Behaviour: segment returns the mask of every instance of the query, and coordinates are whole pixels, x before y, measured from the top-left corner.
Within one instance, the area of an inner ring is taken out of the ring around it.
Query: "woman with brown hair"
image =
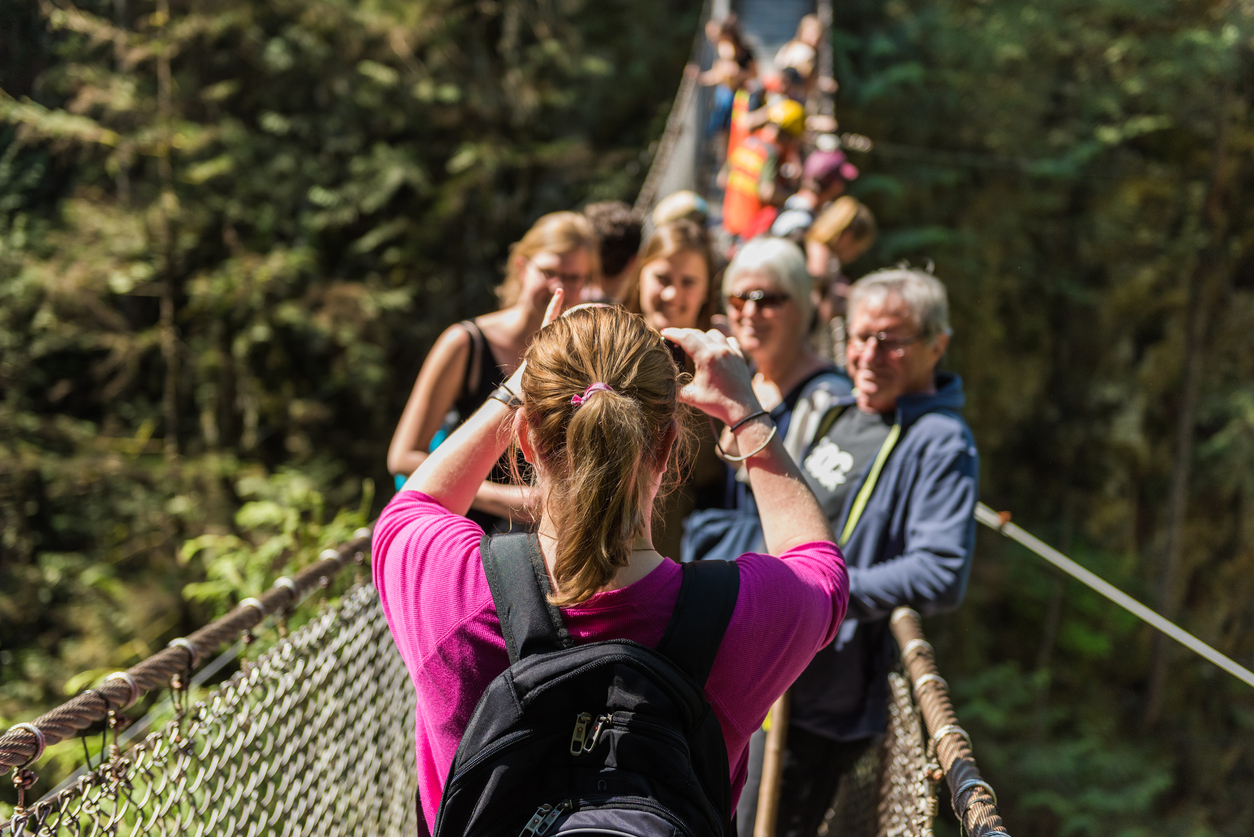
[[[629,285],[624,303],[629,311],[642,314],[649,325],[659,331],[667,327],[708,329],[719,305],[719,289],[714,280],[714,262],[709,238],[705,229],[693,221],[681,218],[658,226],[645,243],[638,258],[636,272]]]
[[[724,423],[759,497],[767,553],[741,555],[736,563],[740,580],[735,606],[704,689],[726,744],[733,807],[746,773],[746,742],[773,702],[836,631],[847,605],[847,577],[826,519],[755,396],[745,361],[720,333],[668,328],[661,336],[638,317],[614,306],[577,309],[540,330],[511,379],[426,460],[379,517],[373,541],[374,579],[393,634],[417,691],[416,741],[421,803],[428,822],[433,824],[453,757],[477,700],[510,662],[482,559],[483,529],[463,517],[488,473],[513,440],[534,469],[538,524],[531,548],[567,631],[576,645],[612,638],[632,640],[651,649],[658,644],[679,596],[682,568],[653,549],[651,522],[659,487],[676,449],[681,401]],[[694,362],[695,374],[686,386],[662,338],[679,343]]]
[[[642,314],[646,323],[657,331],[667,328],[693,328],[705,331],[712,327],[711,320],[720,303],[720,289],[715,277],[713,257],[707,232],[703,227],[689,220],[681,219],[658,226],[643,246],[625,304],[628,310]],[[654,544],[662,555],[678,560],[683,533],[683,520],[695,509],[718,504],[723,493],[724,467],[715,453],[715,441],[704,418],[688,411],[688,420],[684,424],[694,442],[689,456],[685,456],[677,468],[679,479],[675,489],[665,488],[653,529]]]
[[[581,288],[599,273],[597,239],[589,220],[577,212],[556,212],[540,217],[522,239],[510,247],[506,278],[498,290],[501,310],[453,325],[438,338],[424,362],[389,447],[388,466],[400,486],[454,427],[471,415],[519,365],[523,352],[540,326],[547,305],[559,287],[571,298],[577,298]],[[522,489],[511,485],[507,466],[503,463],[484,479],[473,501],[470,516],[486,528],[502,530],[512,522],[531,522]]]

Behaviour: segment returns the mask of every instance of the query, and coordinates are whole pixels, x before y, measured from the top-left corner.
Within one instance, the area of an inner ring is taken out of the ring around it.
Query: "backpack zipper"
[[[472,772],[485,762],[523,743],[529,738],[546,735],[559,729],[552,721],[543,727],[527,730],[517,730],[498,740],[489,747],[479,752],[470,760],[463,764],[456,774],[449,777],[446,788],[451,788],[455,782],[462,782],[466,775]]]
[[[612,716],[607,714],[602,714],[596,717],[595,723],[582,749],[582,753],[590,753],[595,747],[601,735],[606,723],[612,720]]]
[[[678,707],[691,706],[694,710],[698,708],[686,700],[665,682],[665,677],[659,674],[662,670],[651,661],[623,653],[605,652],[601,657],[564,674],[561,678],[549,682],[531,691],[530,696],[531,701],[554,688],[560,687],[572,679],[576,679],[585,672],[594,668],[608,664],[623,663],[643,668],[651,674],[654,682],[662,688]],[[655,653],[654,650],[630,640],[608,640],[604,643],[638,648]],[[700,716],[700,711],[694,711],[694,718]],[[678,667],[671,664],[672,670],[679,671]]]
[[[636,727],[671,740],[681,748],[686,757],[691,758],[689,746],[687,739],[672,727],[652,720],[647,717],[622,713],[621,717],[614,719],[615,723],[629,729]]]
[[[577,715],[574,730],[569,749],[570,754],[577,756],[581,754],[585,749],[587,729],[588,725],[591,721],[592,717],[590,713],[584,712]]]
[[[687,837],[692,837],[693,833],[689,827],[655,801],[645,797],[624,797],[597,796],[580,799],[579,810],[593,810],[607,807],[612,800],[613,808],[627,810],[637,810],[652,813],[669,823],[678,833]],[[577,807],[572,804],[568,803],[572,809]]]
[[[573,803],[569,801],[564,801],[555,806],[547,803],[540,806],[536,811],[520,833],[519,837],[540,837],[545,834],[565,811],[573,807]]]
[[[641,797],[616,798],[599,796],[584,799],[577,805],[574,800],[566,800],[554,805],[545,803],[537,809],[519,834],[519,837],[541,837],[549,831],[563,813],[576,810],[594,810],[604,807],[612,799],[615,808],[645,811],[652,813],[666,821],[682,835],[693,835],[687,825],[676,818],[668,811],[652,800]]]
[[[686,757],[690,757],[689,745],[685,738],[669,726],[626,712],[597,715],[594,722],[591,714],[586,712],[578,714],[570,748],[571,755],[589,754],[594,750],[607,724],[646,733],[671,740],[682,750]],[[591,730],[587,728],[592,723]]]

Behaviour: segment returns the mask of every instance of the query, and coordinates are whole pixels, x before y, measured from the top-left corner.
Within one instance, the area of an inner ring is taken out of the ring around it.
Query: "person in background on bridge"
[[[652,223],[655,229],[676,220],[689,220],[703,228],[706,226],[709,216],[709,206],[705,199],[692,190],[681,190],[672,193],[657,203],[651,215]]]
[[[798,77],[801,88],[801,101],[805,101],[817,80],[818,49],[823,33],[823,27],[818,15],[808,14],[801,18],[794,38],[779,49],[774,58],[774,65],[781,74],[787,69],[793,70]]]
[[[814,837],[843,775],[887,728],[887,675],[897,654],[887,621],[894,608],[908,605],[925,616],[956,608],[964,596],[974,548],[978,461],[974,439],[961,414],[964,398],[959,376],[937,370],[951,338],[945,287],[929,273],[908,268],[874,272],[851,286],[847,368],[854,388],[836,402],[822,419],[821,432],[800,458],[803,473],[832,524],[849,566],[851,597],[849,615],[833,643],[823,649],[792,686],[791,712],[776,833],[782,837]],[[741,802],[755,807],[752,776]],[[741,804],[740,826],[754,821]]]
[[[739,597],[704,690],[726,739],[733,805],[745,778],[749,732],[761,724],[770,706],[819,649],[832,640],[843,616],[848,596],[844,566],[827,521],[755,395],[746,364],[733,345],[719,333],[667,328],[661,335],[618,306],[581,307],[556,320],[562,298],[555,294],[542,328],[511,378],[422,463],[377,519],[372,545],[373,573],[383,611],[417,693],[415,729],[419,798],[426,823],[434,824],[449,767],[472,712],[490,681],[510,663],[479,550],[484,531],[464,516],[506,448],[514,442],[534,468],[539,502],[538,544],[554,599],[576,644],[622,637],[655,648],[677,602],[682,571],[653,548],[650,532],[655,501],[681,435],[680,400],[730,427],[726,439],[744,459],[751,485],[759,494],[766,552],[739,557]],[[684,386],[664,338],[676,342],[694,362],[695,376]]]
[[[844,268],[860,258],[874,243],[877,233],[875,218],[868,207],[851,197],[844,195],[823,211],[805,234],[807,269],[815,281],[819,294],[819,327],[815,335],[819,352],[842,366],[845,362],[846,302],[851,281]]]
[[[819,80],[817,64],[818,56],[817,49],[823,34],[823,27],[817,15],[804,15],[800,21],[794,38],[779,49],[774,58],[774,72],[762,78],[763,101],[744,115],[743,124],[746,133],[762,126],[769,119],[769,106],[783,99],[791,99],[805,106],[812,107],[811,94]],[[837,86],[829,78],[825,92],[834,93]]]
[[[706,25],[706,37],[715,47],[715,57],[711,68],[703,73],[695,64],[688,66],[685,71],[702,85],[715,87],[714,102],[706,137],[714,137],[715,149],[730,151],[748,132],[737,126],[736,113],[747,113],[760,105],[760,94],[755,83],[758,73],[753,54],[740,28],[738,16],[733,12],[721,21],[710,20]]]
[[[753,390],[785,439],[785,449],[798,461],[798,455],[812,439],[819,419],[835,396],[849,391],[848,380],[826,359],[817,354],[807,339],[815,320],[812,281],[805,269],[804,257],[796,244],[779,238],[761,237],[747,242],[733,258],[724,275],[722,290],[732,335],[754,366]],[[724,495],[715,507],[700,506],[686,521],[681,556],[684,561],[714,559],[729,560],[760,543],[761,526],[758,514],[759,499],[747,481],[744,470],[733,465],[724,470]]]
[[[707,331],[712,327],[712,316],[718,310],[721,294],[715,279],[714,259],[707,231],[692,221],[681,219],[656,227],[645,245],[625,304],[628,311],[641,313],[648,325],[658,331],[667,328],[689,328]],[[685,415],[685,428],[692,443],[681,458],[677,470],[682,482],[659,498],[654,517],[653,534],[655,546],[661,554],[676,560],[680,559],[684,520],[694,509],[717,505],[724,489],[724,466],[715,453],[715,439],[706,420],[689,410]],[[690,361],[681,354],[677,359],[691,373]]]
[[[729,157],[725,170],[725,190],[722,221],[725,232],[732,237],[732,247],[767,231],[777,216],[779,207],[788,196],[788,186],[780,175],[783,162],[796,155],[800,138],[805,129],[805,108],[793,100],[783,100],[770,107],[768,124],[749,136]]]
[[[389,446],[388,467],[400,485],[444,439],[449,431],[472,414],[519,364],[524,351],[541,324],[545,309],[558,287],[574,300],[599,273],[597,236],[587,217],[576,212],[556,212],[541,217],[509,251],[507,275],[497,294],[505,307],[495,312],[459,323],[445,330],[427,355]],[[470,517],[489,531],[505,531],[513,522],[528,523],[533,519],[523,488],[510,484],[509,462],[502,462],[481,484],[470,509]]]
[[[637,265],[637,256],[642,240],[642,222],[640,216],[623,201],[605,201],[590,204],[584,208],[584,213],[590,220],[599,240],[600,276],[584,286],[581,299],[585,302],[622,303],[626,297],[629,282]]]
[[[814,221],[819,210],[844,193],[849,183],[858,177],[858,169],[848,161],[842,151],[816,149],[806,157],[802,171],[801,188],[784,202],[782,209],[770,228],[770,235],[785,238],[801,244]]]

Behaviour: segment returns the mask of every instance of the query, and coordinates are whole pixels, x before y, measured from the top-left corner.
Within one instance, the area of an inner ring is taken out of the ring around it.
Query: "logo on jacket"
[[[854,465],[853,456],[839,447],[836,443],[827,438],[822,438],[812,452],[805,458],[803,466],[811,476],[829,491],[834,491],[836,487],[846,482],[848,474]]]

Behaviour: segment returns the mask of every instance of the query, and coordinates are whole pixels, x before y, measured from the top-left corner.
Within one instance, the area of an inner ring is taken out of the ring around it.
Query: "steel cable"
[[[294,606],[314,589],[323,586],[345,566],[368,549],[370,529],[359,530],[353,541],[334,550],[326,550],[317,562],[298,573],[286,584],[273,587],[257,599],[244,602],[226,615],[125,671],[135,686],[135,690],[122,678],[109,679],[99,686],[75,697],[31,722],[42,734],[48,746],[76,736],[82,730],[107,717],[109,709],[126,705],[138,697],[167,685],[174,676],[188,673],[197,663],[258,624],[266,617]],[[0,735],[0,768],[7,769],[23,765],[41,751],[37,736],[27,729],[13,728]]]
[[[951,792],[954,810],[966,834],[977,837],[1005,832],[991,787],[981,776],[975,761],[969,736],[959,725],[949,697],[947,684],[939,675],[931,645],[924,641],[919,614],[912,609],[903,607],[895,610],[890,618],[890,627],[899,647],[910,650],[901,657],[911,681],[920,712],[924,720],[930,741]]]

